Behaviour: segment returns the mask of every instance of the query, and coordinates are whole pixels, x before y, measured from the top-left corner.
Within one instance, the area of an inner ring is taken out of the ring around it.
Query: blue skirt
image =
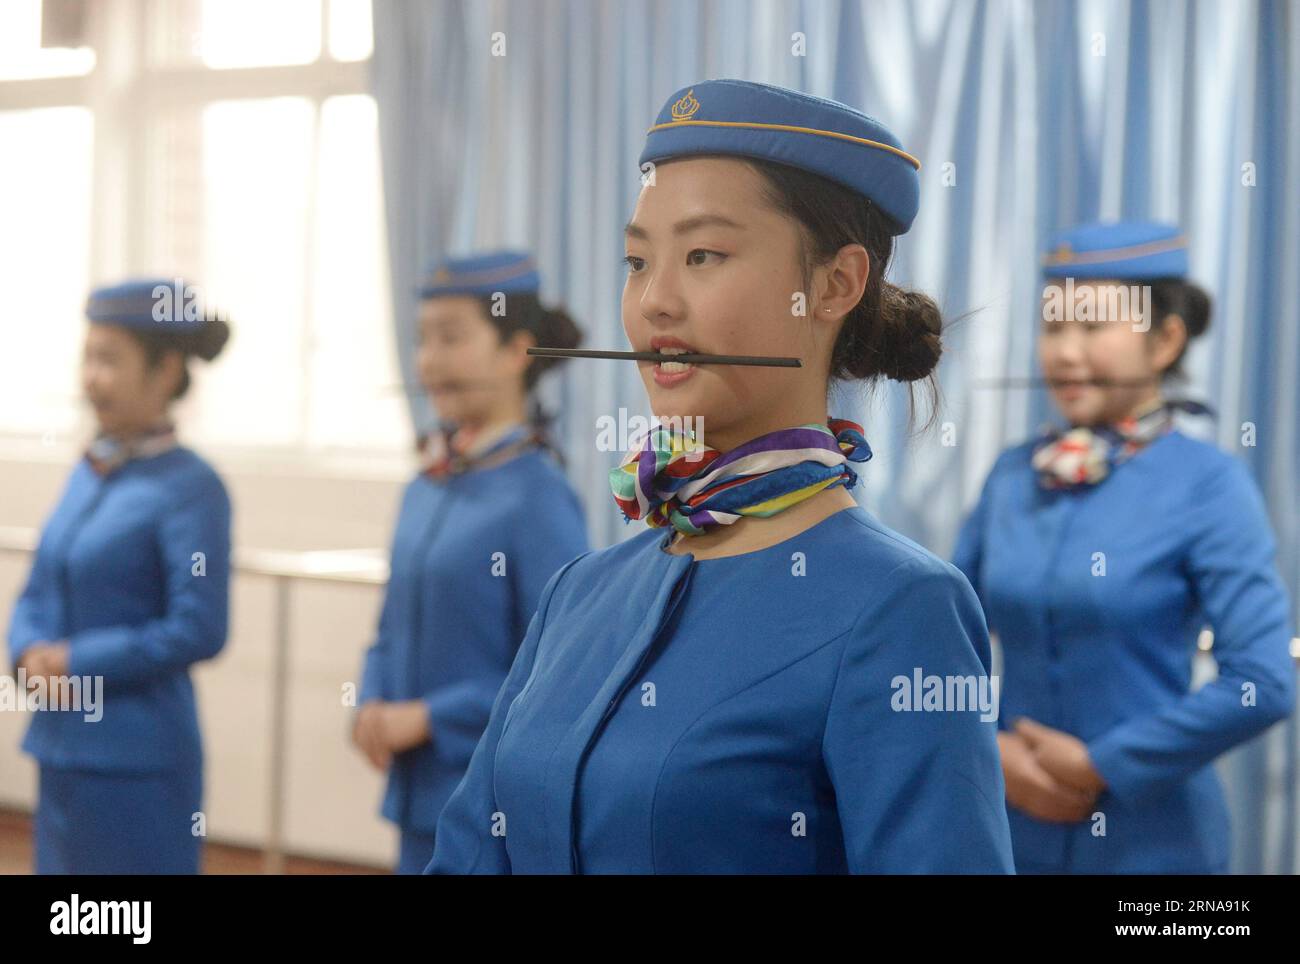
[[[35,870],[40,874],[198,874],[202,837],[195,835],[196,815],[201,809],[202,787],[201,767],[161,773],[113,773],[41,765],[39,773],[39,789],[35,820]]]

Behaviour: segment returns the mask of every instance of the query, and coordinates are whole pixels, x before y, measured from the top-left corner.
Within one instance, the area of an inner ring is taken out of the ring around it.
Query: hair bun
[[[1201,336],[1208,328],[1211,310],[1211,301],[1209,296],[1202,288],[1192,283],[1184,283],[1184,302],[1181,314],[1190,339]]]
[[[583,334],[581,330],[569,315],[562,308],[543,309],[533,330],[537,345],[545,347],[568,349],[577,347],[581,342]],[[539,376],[566,359],[543,356],[534,356],[529,367],[530,380],[529,385],[534,384]]]
[[[230,325],[222,319],[217,317],[210,317],[204,323],[194,334],[192,344],[186,347],[189,352],[201,358],[205,361],[212,361],[221,353],[230,336]]]
[[[879,315],[875,331],[869,341],[869,346],[877,356],[876,369],[889,378],[903,383],[927,378],[936,367],[942,354],[942,320],[940,311],[933,300],[920,292],[906,290],[885,282],[882,288]]]

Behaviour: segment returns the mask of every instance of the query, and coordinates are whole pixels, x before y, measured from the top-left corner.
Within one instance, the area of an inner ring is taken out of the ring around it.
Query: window
[[[52,3],[47,11],[39,0],[7,0],[0,8],[0,80],[28,79],[85,75],[95,66],[95,54],[89,47],[76,42],[74,35],[79,35],[82,11],[65,3],[60,6]],[[63,17],[52,16],[56,9],[67,11]]]
[[[233,338],[214,366],[194,363],[195,387],[177,409],[186,441],[209,450],[320,457],[333,453],[406,455],[412,432],[397,366],[390,311],[376,111],[366,77],[373,44],[368,0],[8,0],[0,6],[0,270],[8,276],[0,287],[0,437],[81,447],[90,429],[80,398],[78,372],[85,293],[94,284],[140,274],[193,277],[203,297],[231,318]]]
[[[79,106],[0,111],[0,211],[4,211],[0,240],[0,321],[5,333],[0,354],[0,420],[5,431],[19,431],[52,441],[74,430],[78,388],[77,372],[88,269],[93,122],[90,110]]]

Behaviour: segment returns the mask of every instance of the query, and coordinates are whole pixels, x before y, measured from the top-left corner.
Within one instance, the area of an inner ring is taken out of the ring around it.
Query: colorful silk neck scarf
[[[1096,427],[1081,426],[1068,429],[1051,428],[1036,446],[1031,460],[1041,488],[1054,490],[1095,485],[1107,477],[1112,470],[1174,427],[1174,410],[1183,410],[1193,414],[1212,414],[1207,406],[1188,400],[1162,401],[1153,408],[1139,415],[1125,418],[1114,424]]]
[[[549,447],[537,426],[522,423],[512,427],[493,441],[486,441],[478,430],[445,426],[429,434],[422,444],[422,473],[434,479],[444,479],[473,470],[489,468],[502,464],[527,450],[536,446]]]
[[[101,433],[88,446],[85,455],[92,469],[101,477],[107,476],[132,459],[146,458],[161,454],[173,448],[178,444],[174,424],[169,421],[162,421],[138,435],[123,439]]]
[[[866,462],[872,454],[858,423],[831,418],[826,425],[810,424],[769,433],[723,453],[662,425],[652,429],[609,475],[614,497],[626,520],[642,519],[652,527],[672,526],[684,535],[698,535],[715,526],[732,524],[744,516],[770,517],[828,488],[841,484],[852,490],[858,476],[846,462]]]

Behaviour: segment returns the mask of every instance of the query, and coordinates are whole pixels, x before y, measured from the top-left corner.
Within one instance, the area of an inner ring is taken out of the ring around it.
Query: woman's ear
[[[165,404],[173,399],[180,387],[185,366],[185,356],[181,351],[175,350],[164,351],[154,365],[146,371],[151,384],[157,386]]]
[[[817,307],[818,320],[839,320],[849,313],[862,299],[871,271],[870,257],[862,244],[849,244],[842,247],[828,264],[819,269],[822,279],[818,292]]]
[[[1169,369],[1181,355],[1188,342],[1188,334],[1186,324],[1179,314],[1168,314],[1155,330],[1150,333],[1151,355],[1153,367],[1162,374]]]
[[[504,346],[509,355],[511,371],[517,374],[521,374],[537,359],[527,354],[527,349],[537,345],[536,336],[530,331],[521,329],[511,333]]]

